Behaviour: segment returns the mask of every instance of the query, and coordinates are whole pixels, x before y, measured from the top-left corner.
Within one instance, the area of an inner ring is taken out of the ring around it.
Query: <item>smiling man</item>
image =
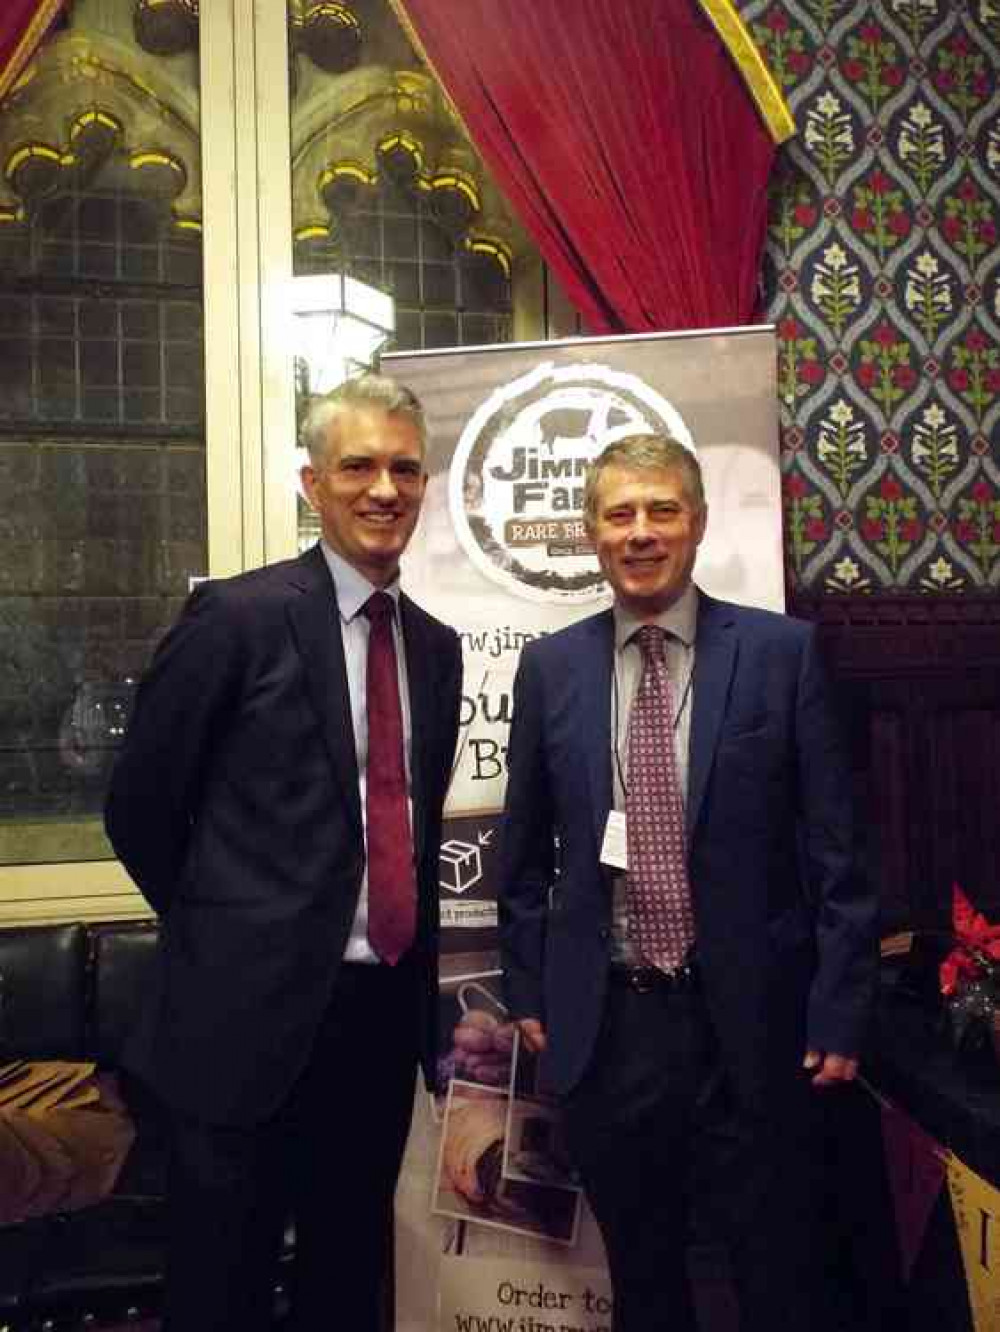
[[[457,736],[462,661],[457,636],[399,592],[399,561],[416,525],[425,486],[423,414],[414,395],[389,380],[369,374],[313,404],[302,430],[311,461],[301,472],[305,493],[321,519],[322,541],[300,558],[199,586],[159,648],[142,685],[108,798],[107,829],[116,851],[161,920],[156,980],[126,1058],[170,1110],[173,1132],[165,1332],[261,1332],[270,1326],[277,1258],[289,1216],[296,1224],[289,1327],[298,1332],[334,1325],[372,1332],[384,1325],[382,1302],[392,1201],[409,1122],[418,1060],[430,1076],[435,1056],[438,855],[442,809]]]
[[[615,1299],[615,1332],[696,1332],[697,1321],[684,1260],[694,1241],[726,1245],[741,1309],[741,1332],[813,1332],[822,1327],[807,1185],[815,1170],[809,1128],[817,1091],[852,1080],[875,976],[874,901],[858,873],[849,771],[811,627],[787,617],[719,602],[696,589],[691,574],[708,519],[700,470],[693,453],[670,437],[638,434],[606,447],[587,476],[585,523],[615,601],[612,609],[526,647],[515,683],[500,888],[502,958],[510,1008],[564,1109],[569,1143],[606,1245]]]

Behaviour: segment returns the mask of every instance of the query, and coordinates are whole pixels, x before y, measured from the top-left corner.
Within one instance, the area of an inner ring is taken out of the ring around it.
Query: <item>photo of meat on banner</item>
[[[435,1213],[468,1222],[574,1245],[578,1233],[581,1193],[566,1161],[556,1106],[536,1093],[537,1074],[535,1057],[523,1047],[499,995],[499,977],[495,974],[464,979],[456,987],[448,1021],[457,1013],[451,1049],[446,1052],[438,1071],[448,1079],[437,1097],[442,1126],[432,1208]]]

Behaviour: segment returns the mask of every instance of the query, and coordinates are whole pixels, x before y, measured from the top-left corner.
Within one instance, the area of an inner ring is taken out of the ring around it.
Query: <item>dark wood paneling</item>
[[[832,670],[843,691],[865,828],[868,865],[881,894],[885,930],[941,925],[948,920],[951,883],[958,881],[982,910],[1000,920],[1000,599],[875,597],[802,599],[792,604],[792,613],[818,622]]]

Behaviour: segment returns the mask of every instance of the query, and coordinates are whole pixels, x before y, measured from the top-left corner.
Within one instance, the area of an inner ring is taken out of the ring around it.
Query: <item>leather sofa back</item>
[[[86,1057],[87,1020],[88,1016],[87,985],[88,933],[83,925],[75,923],[63,925],[0,929],[0,1063],[19,1058],[80,1060]]]
[[[0,928],[0,1064],[19,1058],[42,1059],[95,1060],[104,1067],[115,1067],[128,1028],[138,1011],[156,942],[156,923],[146,921],[88,926],[78,923],[33,927]]]

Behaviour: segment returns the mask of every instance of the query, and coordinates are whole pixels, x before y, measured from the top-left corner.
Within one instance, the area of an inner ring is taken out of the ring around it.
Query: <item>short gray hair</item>
[[[699,511],[704,510],[706,502],[701,467],[693,451],[676,438],[668,434],[645,433],[625,436],[607,445],[591,464],[586,475],[584,489],[584,519],[589,524],[595,520],[598,483],[605,470],[613,465],[632,470],[667,469],[681,471],[687,496]]]
[[[345,410],[374,408],[388,415],[398,415],[413,424],[418,433],[422,452],[426,447],[427,432],[422,404],[413,392],[389,377],[373,373],[368,373],[346,381],[330,392],[312,399],[300,428],[300,443],[308,452],[311,465],[317,469],[323,464],[328,447],[330,424]]]

